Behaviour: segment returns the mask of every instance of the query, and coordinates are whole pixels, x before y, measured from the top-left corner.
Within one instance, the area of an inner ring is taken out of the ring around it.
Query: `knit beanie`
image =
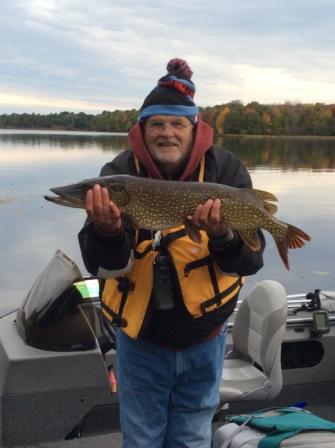
[[[142,121],[153,115],[161,115],[184,116],[188,117],[193,123],[197,122],[198,115],[199,111],[193,100],[195,90],[195,86],[191,79],[193,73],[185,60],[176,58],[169,61],[167,65],[167,70],[168,74],[159,79],[157,85],[148,95],[145,99],[141,107],[138,121]]]

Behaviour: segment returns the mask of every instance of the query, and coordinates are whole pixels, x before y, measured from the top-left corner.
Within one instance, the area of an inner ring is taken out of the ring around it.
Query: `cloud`
[[[192,67],[197,88],[197,102],[202,106],[217,104],[235,99],[270,102],[293,101],[318,101],[318,88],[321,102],[333,102],[332,75],[335,68],[333,22],[335,5],[331,0],[287,1],[214,0],[208,4],[195,0],[191,3],[172,0],[164,5],[152,0],[144,0],[139,3],[134,0],[115,1],[99,0],[93,3],[81,0],[32,0],[28,2],[21,0],[3,0],[1,10],[0,61],[3,68],[0,74],[0,111],[17,111],[17,108],[38,111],[80,110],[97,113],[105,109],[139,108],[146,94],[154,87],[158,78],[164,74],[167,61],[173,57],[184,57]]]

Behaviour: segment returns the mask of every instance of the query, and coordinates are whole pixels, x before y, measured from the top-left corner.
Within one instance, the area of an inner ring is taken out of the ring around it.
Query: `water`
[[[77,263],[82,273],[87,274],[82,262],[76,235],[86,217],[83,210],[60,207],[43,200],[43,195],[48,193],[49,188],[96,176],[103,164],[113,159],[119,151],[127,147],[127,136],[111,134],[38,131],[0,131],[0,245],[1,249],[0,270],[1,308],[13,305],[19,305],[37,277],[58,248],[65,253]],[[316,289],[335,290],[334,271],[335,240],[334,236],[335,208],[335,140],[267,138],[263,139],[226,137],[222,143],[228,149],[236,153],[246,164],[250,170],[255,188],[269,190],[279,198],[279,218],[300,227],[312,236],[312,241],[303,248],[289,251],[291,270],[287,272],[280,259],[271,236],[266,233],[267,247],[265,253],[265,266],[258,274],[247,279],[244,291],[248,291],[256,281],[263,279],[275,279],[283,283],[288,294],[307,292]]]

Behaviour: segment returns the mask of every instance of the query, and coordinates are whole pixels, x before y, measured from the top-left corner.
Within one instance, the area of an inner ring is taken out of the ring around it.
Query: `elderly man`
[[[134,228],[110,199],[106,189],[96,185],[87,193],[86,208],[88,218],[78,237],[87,271],[106,280],[102,296],[103,317],[110,320],[117,328],[117,376],[119,388],[121,423],[124,448],[208,448],[211,444],[211,422],[219,400],[219,387],[224,358],[227,319],[234,309],[244,276],[256,273],[263,265],[264,236],[258,231],[263,245],[259,251],[251,251],[233,230],[228,227],[220,216],[220,200],[214,197],[198,207],[188,219],[191,224],[198,226],[203,240],[197,244],[189,238],[184,226],[153,234],[148,230]],[[102,168],[101,175],[124,174],[170,180],[208,182],[215,182],[237,187],[251,187],[251,181],[247,170],[234,155],[214,145],[212,128],[200,119],[198,109],[193,100],[195,87],[191,79],[192,73],[185,60],[175,59],[168,62],[166,75],[159,79],[158,84],[145,99],[140,111],[139,120],[129,133],[130,149],[121,153]]]

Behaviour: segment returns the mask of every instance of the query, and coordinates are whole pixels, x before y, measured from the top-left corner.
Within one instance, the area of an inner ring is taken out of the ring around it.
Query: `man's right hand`
[[[121,213],[120,209],[110,200],[108,189],[96,184],[93,188],[88,191],[86,197],[85,207],[88,217],[95,225],[98,231],[107,236],[111,236],[117,233],[122,228]]]

